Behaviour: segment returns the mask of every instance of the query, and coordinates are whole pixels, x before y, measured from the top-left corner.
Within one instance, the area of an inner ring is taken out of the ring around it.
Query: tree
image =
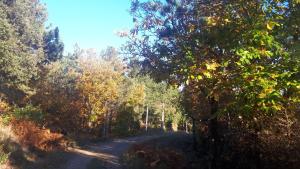
[[[37,0],[35,1],[26,0],[22,1],[0,1],[0,37],[1,41],[0,48],[0,92],[4,94],[12,102],[18,103],[30,90],[30,81],[37,78],[38,72],[39,70],[38,65],[44,58],[42,45],[43,41],[44,25],[46,17],[44,6]]]
[[[101,124],[104,137],[108,136],[110,128],[113,115],[116,111],[116,108],[118,104],[117,100],[119,96],[119,85],[122,80],[122,76],[123,72],[117,68],[116,60],[109,57],[106,58],[102,57],[97,57],[97,55],[91,51],[86,53],[87,55],[80,56],[80,66],[82,70],[82,75],[78,84],[79,89],[88,109],[88,115],[91,128],[99,128]]]
[[[210,112],[208,119],[210,135],[213,147],[212,151],[213,157],[211,164],[215,165],[218,152],[216,148],[219,142],[217,117],[228,113],[232,116],[242,115],[250,121],[255,117],[260,118],[283,111],[296,111],[287,105],[299,105],[299,73],[299,55],[293,51],[289,50],[290,45],[285,44],[287,40],[292,37],[293,44],[298,43],[299,39],[297,27],[299,20],[295,18],[299,10],[299,1],[225,1],[221,0],[215,1],[193,1],[189,0],[179,1],[168,0],[164,1],[151,1],[141,2],[136,0],[132,2],[131,11],[136,26],[131,31],[127,51],[138,58],[144,70],[149,72],[157,79],[166,80],[171,84],[184,85],[193,91],[189,97],[200,94],[202,105],[207,105]],[[202,117],[197,114],[203,111],[196,111],[192,117]],[[287,20],[291,28],[284,26]],[[285,91],[293,91],[287,96]]]
[[[116,117],[114,127],[114,133],[120,135],[131,134],[135,132],[140,129],[141,124],[143,124],[143,118],[145,98],[145,85],[136,79],[134,78],[130,78],[125,76],[119,86],[119,100],[118,98],[119,105],[119,109],[116,115]]]
[[[282,18],[289,17],[282,14],[282,12],[289,12],[282,8],[286,3],[273,4],[268,1],[260,2],[245,2],[239,1],[233,2],[217,1],[213,3],[207,3],[204,1],[181,1],[183,2],[170,1],[144,2],[134,1],[132,5],[132,14],[136,23],[136,27],[132,31],[132,36],[127,49],[134,55],[138,55],[144,59],[140,62],[144,65],[144,70],[148,70],[155,74],[166,74],[158,77],[165,77],[170,83],[175,82],[179,84],[185,83],[189,86],[189,82],[194,81],[200,89],[201,92],[205,94],[211,104],[219,100],[220,97],[230,95],[236,98],[236,104],[243,97],[247,97],[247,103],[251,103],[251,97],[256,97],[260,94],[261,99],[254,99],[256,103],[249,105],[238,103],[242,108],[253,107],[260,102],[257,108],[262,109],[266,112],[271,109],[276,109],[275,104],[280,101],[268,98],[284,97],[279,92],[289,87],[273,82],[276,81],[283,81],[278,76],[293,76],[297,75],[296,56],[289,53],[281,42],[287,39],[287,35],[282,39],[278,39],[285,27],[281,27]],[[288,3],[292,11],[300,5],[295,2]],[[279,87],[274,92],[264,93],[273,86]],[[295,88],[298,83],[294,83],[292,79],[287,79]],[[242,94],[249,94],[252,96],[246,96]],[[284,66],[292,66],[289,68]]]
[[[40,105],[43,111],[46,112],[46,123],[42,124],[56,131],[67,133],[77,132],[82,131],[86,128],[87,118],[85,115],[85,106],[80,95],[80,91],[77,87],[79,80],[81,76],[81,70],[79,66],[78,60],[76,60],[76,55],[79,53],[74,53],[73,55],[65,56],[61,59],[57,61],[47,64],[43,66],[39,80],[37,80],[35,85],[36,89],[36,93],[31,97],[31,101],[36,105]]]
[[[177,129],[178,122],[180,117],[181,111],[179,103],[180,97],[180,93],[178,89],[167,85],[167,83],[163,82],[157,83],[147,75],[143,76],[140,75],[132,78],[135,82],[143,86],[144,95],[143,98],[138,99],[142,107],[144,107],[140,113],[143,113],[144,118],[145,118],[147,112],[145,112],[148,108],[148,115],[149,121],[152,125],[152,127],[156,127],[160,126],[163,130],[167,126],[166,123],[167,122],[169,128]],[[144,119],[144,124],[146,123]]]
[[[59,30],[57,26],[56,28],[45,33],[44,38],[43,36],[44,45],[43,49],[45,54],[45,61],[43,62],[47,63],[51,62],[56,61],[62,58],[63,56],[64,45],[63,42],[61,42],[59,35]]]

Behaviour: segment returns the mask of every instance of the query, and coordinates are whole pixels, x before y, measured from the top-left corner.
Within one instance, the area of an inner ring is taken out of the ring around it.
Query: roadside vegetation
[[[123,158],[124,166],[129,169],[148,168],[158,168],[249,169],[297,169],[300,165],[300,126],[299,122],[300,104],[300,0],[227,1],[183,0],[148,0],[142,1],[132,0],[130,12],[134,25],[130,32],[119,35],[128,40],[120,51],[111,46],[99,53],[91,49],[85,49],[75,46],[73,52],[64,55],[64,45],[60,38],[59,28],[46,27],[47,15],[46,7],[38,0],[1,0],[0,5],[0,166],[9,166],[15,168],[57,168],[65,162],[70,155],[65,149],[70,146],[82,145],[86,142],[110,138],[130,136],[150,131],[182,131],[193,134],[174,136],[135,146]],[[102,163],[94,159],[88,168],[95,168]]]
[[[179,102],[180,98],[180,92],[177,88],[169,86],[166,82],[156,82],[150,76],[140,74],[140,67],[132,67],[120,57],[120,52],[111,46],[99,53],[89,49],[81,49],[75,45],[74,51],[68,54],[64,54],[64,44],[60,39],[59,28],[46,27],[47,14],[46,7],[39,0],[6,0],[0,2],[0,110],[1,132],[0,159],[1,165],[5,164],[19,168],[34,168],[43,165],[43,159],[55,157],[53,164],[61,164],[59,152],[64,152],[68,146],[81,146],[89,142],[108,138],[135,135],[149,129],[156,128],[162,130],[177,130],[185,125],[183,110]]]
[[[300,39],[299,28],[300,4],[298,0],[287,1],[283,0],[275,1],[271,0],[259,1],[208,1],[200,0],[194,1],[188,0],[178,1],[174,0],[158,1],[142,1],[134,0],[130,10],[135,26],[126,36],[129,40],[125,48],[130,54],[132,63],[139,63],[144,73],[149,74],[157,80],[164,81],[171,85],[182,86],[182,98],[181,102],[188,120],[193,126],[194,138],[194,149],[200,153],[199,160],[205,163],[199,168],[208,168],[212,169],[223,168],[247,168],[251,169],[274,168],[298,168],[300,159],[298,154],[300,150],[299,133],[299,94],[300,84],[299,63]]]

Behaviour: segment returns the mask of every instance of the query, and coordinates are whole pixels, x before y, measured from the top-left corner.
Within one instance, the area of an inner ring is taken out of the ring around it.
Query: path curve
[[[67,149],[75,155],[69,160],[69,161],[64,168],[65,169],[86,169],[86,167],[92,159],[97,159],[101,161],[102,161],[105,166],[106,169],[121,169],[121,166],[119,160],[120,156],[131,146],[136,143],[140,143],[149,140],[160,137],[162,136],[136,136],[138,137],[133,137],[122,139],[116,139],[109,141],[105,141],[107,142],[93,144],[88,146],[88,148],[84,149],[73,148],[69,148]]]

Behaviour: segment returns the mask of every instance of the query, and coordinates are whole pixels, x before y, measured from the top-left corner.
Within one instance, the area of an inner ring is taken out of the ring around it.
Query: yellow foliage
[[[80,89],[82,96],[86,99],[92,110],[91,111],[95,114],[91,114],[93,121],[97,121],[103,114],[111,109],[113,104],[117,101],[119,92],[119,85],[122,79],[122,72],[115,70],[112,64],[107,61],[97,58],[89,58],[87,59],[83,59],[80,61],[81,65],[80,65],[83,71],[78,84],[78,88]]]
[[[211,78],[212,76],[210,72],[206,71],[202,73],[208,78]]]
[[[228,19],[223,20],[227,23],[228,23],[232,22]]]
[[[0,99],[0,113],[4,113],[8,111],[10,108],[8,103],[3,100]]]
[[[197,78],[198,80],[202,80],[204,78],[200,75],[198,75]]]
[[[216,19],[212,17],[207,17],[206,19],[207,25],[212,26],[216,26],[217,24]]]
[[[195,29],[196,28],[194,24],[190,24],[189,27],[189,32],[193,32]]]
[[[267,26],[267,29],[271,31],[271,29],[272,31],[275,26],[279,26],[279,24],[277,22],[269,21],[266,26]]]
[[[267,28],[268,30],[272,30],[273,29],[273,25],[269,23],[267,23]]]
[[[214,62],[208,63],[205,64],[208,71],[209,70],[216,70],[216,68],[220,66],[219,64],[213,61]]]
[[[133,85],[128,96],[127,96],[129,100],[129,103],[132,105],[142,105],[144,103],[145,97],[146,96],[145,93],[145,86],[142,84],[135,84],[137,85]]]

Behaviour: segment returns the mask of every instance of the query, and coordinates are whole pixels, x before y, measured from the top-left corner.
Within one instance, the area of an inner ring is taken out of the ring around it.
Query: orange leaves
[[[13,120],[13,124],[14,130],[21,144],[27,146],[32,146],[41,150],[49,151],[54,149],[61,148],[62,148],[63,137],[62,135],[57,133],[53,133],[48,129],[42,129],[34,123],[29,121]]]

